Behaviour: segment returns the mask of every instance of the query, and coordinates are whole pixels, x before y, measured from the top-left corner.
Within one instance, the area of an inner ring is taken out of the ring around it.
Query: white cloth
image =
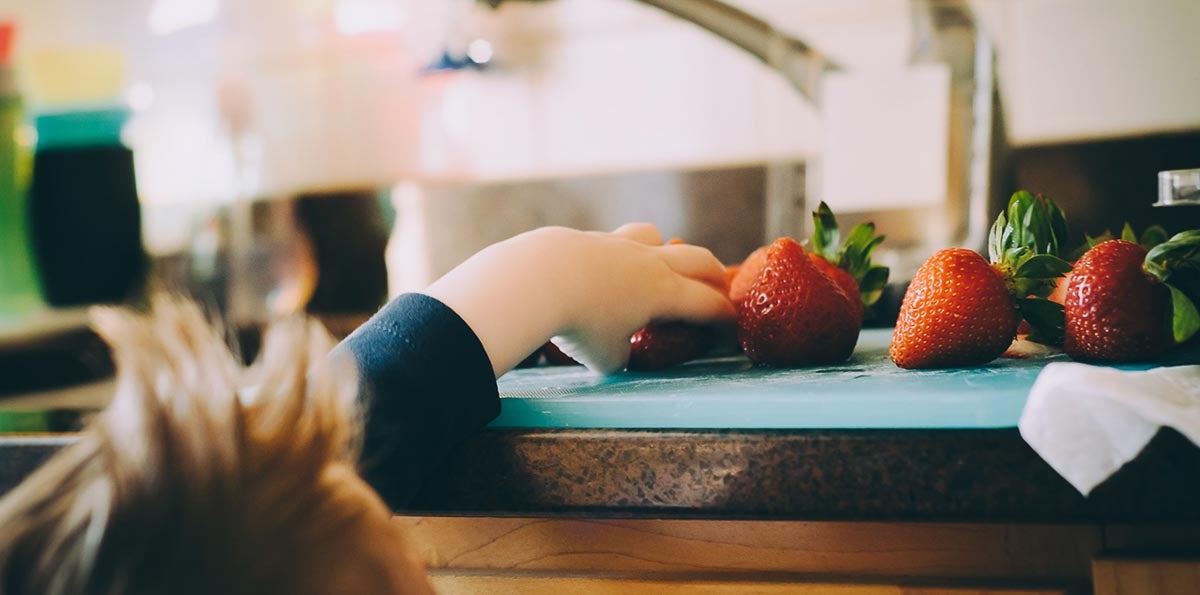
[[[1027,443],[1062,476],[1085,495],[1138,454],[1162,425],[1173,427],[1194,443],[1200,446],[1200,365],[1157,368],[1145,371],[1123,371],[1111,368],[1074,363],[1055,362],[1048,365],[1038,377],[1032,388],[1019,423],[1020,432]]]

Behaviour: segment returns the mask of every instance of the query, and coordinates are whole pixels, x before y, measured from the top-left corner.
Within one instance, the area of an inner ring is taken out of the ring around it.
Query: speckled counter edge
[[[998,430],[726,431],[580,430],[498,430],[481,433],[450,458],[409,509],[415,513],[514,514],[610,514],[620,516],[751,518],[830,520],[999,521],[1119,521],[1138,522],[1200,520],[1195,494],[1200,494],[1200,450],[1174,431],[1163,430],[1139,457],[1085,499],[1028,448],[1015,429]]]
[[[1200,450],[1173,430],[1162,430],[1137,458],[1084,499],[1024,444],[1016,430],[709,431],[585,430],[489,430],[480,433],[448,458],[404,512],[418,514],[614,516],[653,517],[996,522],[1200,522]],[[8,491],[56,451],[74,440],[70,435],[0,437],[0,493]]]

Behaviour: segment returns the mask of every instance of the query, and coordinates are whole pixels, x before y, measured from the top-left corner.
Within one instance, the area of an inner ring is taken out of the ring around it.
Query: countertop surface
[[[1029,391],[1042,369],[1050,361],[1070,361],[1063,355],[1030,359],[999,359],[983,366],[941,370],[904,370],[892,364],[888,352],[892,329],[864,329],[851,359],[838,365],[790,369],[756,367],[744,356],[702,360],[661,371],[598,376],[579,366],[542,367],[516,370],[499,379],[502,409],[491,428],[820,429],[952,429],[1016,427]],[[1200,352],[1187,351],[1160,362],[1120,367],[1135,369],[1200,361]]]
[[[898,369],[886,355],[891,329],[865,329],[851,360],[842,365],[788,370],[755,368],[742,356],[695,362],[669,370],[598,377],[578,367],[537,368],[513,372],[500,379],[501,413],[486,431],[476,436],[431,479],[413,508],[430,511],[742,517],[771,518],[1002,521],[1200,521],[1194,495],[1200,492],[1200,450],[1174,431],[1164,429],[1138,458],[1087,497],[1081,496],[1026,445],[1016,428],[1030,388],[1046,363],[1066,360],[1065,355],[1025,360],[1001,359],[984,366],[954,370],[912,371]],[[1121,367],[1131,369],[1199,362],[1200,354],[1192,347],[1160,362]]]
[[[415,513],[452,514],[574,515],[831,520],[1018,522],[1200,522],[1195,494],[1200,493],[1200,450],[1173,430],[1162,430],[1136,459],[1084,498],[1025,444],[1016,429],[920,430],[541,430],[499,429],[479,433],[441,466],[409,508]]]
[[[794,370],[760,370],[741,357],[696,362],[670,371],[599,378],[576,368],[539,368],[518,371],[501,379],[502,413],[493,424],[449,456],[407,511],[417,513],[485,515],[572,515],[835,520],[1099,522],[1200,522],[1194,495],[1200,493],[1200,450],[1174,431],[1162,430],[1141,455],[1085,499],[1026,446],[1015,427],[1030,384],[1049,359],[999,362],[973,369],[935,372],[902,372],[886,361],[886,331],[866,331],[853,359],[843,366]],[[72,438],[66,434],[0,436],[0,492],[9,488]],[[1194,351],[1164,363],[1195,363]]]

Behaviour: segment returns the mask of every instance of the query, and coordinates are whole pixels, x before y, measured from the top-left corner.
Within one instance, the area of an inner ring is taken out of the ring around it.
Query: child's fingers
[[[629,223],[621,226],[612,232],[615,235],[641,243],[652,246],[660,246],[664,243],[661,233],[655,225],[648,223]]]
[[[660,247],[656,250],[671,269],[679,275],[700,281],[720,290],[727,289],[727,277],[725,268],[719,260],[707,249],[692,245],[679,244]]]
[[[658,319],[679,320],[703,324],[731,320],[736,318],[736,311],[732,303],[724,293],[703,282],[680,277],[676,293],[664,300],[654,318]]]
[[[611,334],[588,337],[555,337],[553,343],[564,353],[594,372],[601,374],[611,374],[619,372],[625,368],[629,358],[630,350],[629,337]]]

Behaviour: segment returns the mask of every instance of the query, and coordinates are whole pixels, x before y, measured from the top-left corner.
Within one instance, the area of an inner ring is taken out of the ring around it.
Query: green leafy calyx
[[[1054,290],[1056,280],[1072,269],[1071,265],[1060,257],[1067,234],[1065,216],[1050,198],[1019,190],[1010,199],[1007,208],[998,215],[989,233],[988,251],[991,262],[1004,276],[1021,315],[1032,327],[1031,340],[1052,344],[1061,342],[1064,317],[1062,305],[1043,299]]]
[[[1065,329],[1065,312],[1062,305],[1044,298],[1028,297],[1017,299],[1018,312],[1024,320],[1028,321],[1032,330],[1028,337],[1029,341],[1050,345],[1062,345]]]
[[[1194,336],[1200,328],[1200,315],[1197,311],[1195,300],[1200,293],[1200,230],[1192,230],[1177,234],[1149,250],[1145,258],[1143,268],[1147,273],[1167,286],[1171,296],[1171,323],[1174,340],[1178,343],[1185,342]]]
[[[1170,235],[1161,225],[1154,225],[1147,227],[1138,237],[1131,224],[1126,222],[1120,234],[1120,239],[1136,243],[1149,250],[1166,241]],[[1085,242],[1070,253],[1069,258],[1075,260],[1100,243],[1117,238],[1111,231],[1107,229],[1097,236],[1085,235]]]
[[[835,216],[826,203],[821,202],[813,215],[814,228],[813,241],[813,251],[826,260],[850,274],[858,284],[863,305],[868,307],[874,304],[881,296],[889,275],[888,267],[871,263],[871,254],[884,240],[886,236],[876,235],[874,223],[861,223],[852,228],[843,242]]]

